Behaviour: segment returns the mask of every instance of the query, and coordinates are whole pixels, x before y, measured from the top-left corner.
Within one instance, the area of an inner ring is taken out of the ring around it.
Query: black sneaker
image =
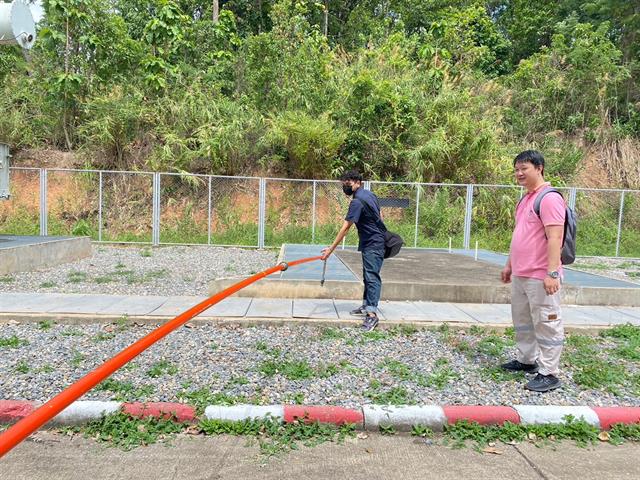
[[[374,314],[368,313],[370,314],[367,314],[361,326],[361,329],[366,332],[369,332],[374,330],[377,326],[379,322],[379,320],[377,314],[373,313]]]
[[[367,312],[366,309],[365,305],[363,305],[351,311],[350,312],[351,315],[366,315]]]
[[[561,386],[561,383],[559,379],[553,375],[547,375],[537,374],[536,377],[529,381],[525,386],[526,389],[537,392],[547,392],[551,390],[555,389]]]
[[[510,371],[517,372],[521,371],[527,373],[537,373],[538,369],[537,363],[531,364],[525,364],[520,362],[516,360],[512,360],[499,366],[503,369]]]

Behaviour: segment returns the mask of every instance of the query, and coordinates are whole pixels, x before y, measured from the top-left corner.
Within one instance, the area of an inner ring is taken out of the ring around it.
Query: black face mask
[[[343,185],[342,188],[344,193],[348,196],[349,196],[353,195],[354,191],[352,186],[350,185]]]

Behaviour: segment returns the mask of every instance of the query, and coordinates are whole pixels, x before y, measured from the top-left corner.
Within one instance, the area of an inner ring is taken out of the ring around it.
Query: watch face
[[[559,277],[559,273],[556,271],[552,271],[554,272],[549,272],[549,275],[550,277],[555,279]]]

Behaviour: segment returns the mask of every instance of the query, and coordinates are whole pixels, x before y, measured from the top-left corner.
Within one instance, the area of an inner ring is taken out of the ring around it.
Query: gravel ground
[[[626,259],[602,257],[592,257],[588,258],[578,258],[574,264],[572,264],[570,268],[629,282],[640,284],[640,259]]]
[[[508,375],[495,370],[495,365],[516,355],[512,339],[479,331],[472,333],[422,330],[414,332],[383,331],[364,334],[353,328],[322,328],[306,326],[254,327],[209,326],[199,324],[177,330],[86,395],[83,399],[166,401],[180,401],[199,404],[230,402],[331,404],[353,406],[364,403],[620,405],[640,405],[640,346],[608,338],[571,337],[563,357],[562,389],[542,395],[526,391],[522,387],[527,378]],[[44,270],[0,277],[0,291],[127,294],[136,295],[206,295],[208,282],[221,277],[243,277],[274,265],[278,252],[206,247],[165,247],[154,249],[135,247],[95,246],[92,258]],[[75,326],[18,324],[10,322],[0,325],[0,399],[23,399],[44,401],[150,331],[150,327],[120,324]],[[600,259],[580,259],[575,266],[591,272],[639,282],[640,260]],[[580,360],[574,350],[581,345],[595,348]]]
[[[297,403],[354,406],[365,403],[486,404],[640,405],[640,362],[617,358],[614,364],[607,363],[618,344],[609,338],[576,337],[569,345],[581,345],[596,341],[595,350],[604,363],[579,367],[573,360],[571,346],[565,352],[561,389],[545,394],[532,393],[522,389],[527,377],[497,372],[492,367],[516,354],[513,339],[479,330],[469,332],[441,330],[383,330],[365,334],[354,328],[329,328],[304,326],[260,327],[198,325],[180,328],[116,373],[105,383],[88,393],[83,399],[159,401],[181,401],[192,404],[227,403],[255,403],[266,404]],[[46,400],[96,366],[150,331],[150,327],[131,325],[91,325],[76,327],[62,325],[0,324],[0,375],[0,399]],[[577,373],[587,379],[606,380],[609,384],[599,389],[576,384]],[[603,364],[615,369],[603,377]]]
[[[0,291],[25,292],[82,293],[171,296],[176,295],[208,295],[208,282],[217,278],[245,277],[271,267],[276,263],[278,252],[274,250],[255,250],[235,248],[200,247],[162,247],[152,249],[148,247],[123,247],[94,245],[92,257],[50,268],[31,272],[21,272],[0,278]]]

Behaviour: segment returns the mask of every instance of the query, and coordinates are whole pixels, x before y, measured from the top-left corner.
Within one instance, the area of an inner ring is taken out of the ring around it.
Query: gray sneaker
[[[560,387],[561,383],[559,379],[553,375],[547,375],[537,374],[536,377],[529,381],[525,386],[526,389],[537,392],[547,392]]]
[[[367,314],[361,326],[361,329],[366,332],[369,332],[374,330],[377,326],[379,322],[379,320],[377,314],[373,313],[374,314],[368,313],[370,314]]]
[[[349,312],[352,315],[366,315],[367,311],[366,312],[366,307],[367,306],[363,305]]]

